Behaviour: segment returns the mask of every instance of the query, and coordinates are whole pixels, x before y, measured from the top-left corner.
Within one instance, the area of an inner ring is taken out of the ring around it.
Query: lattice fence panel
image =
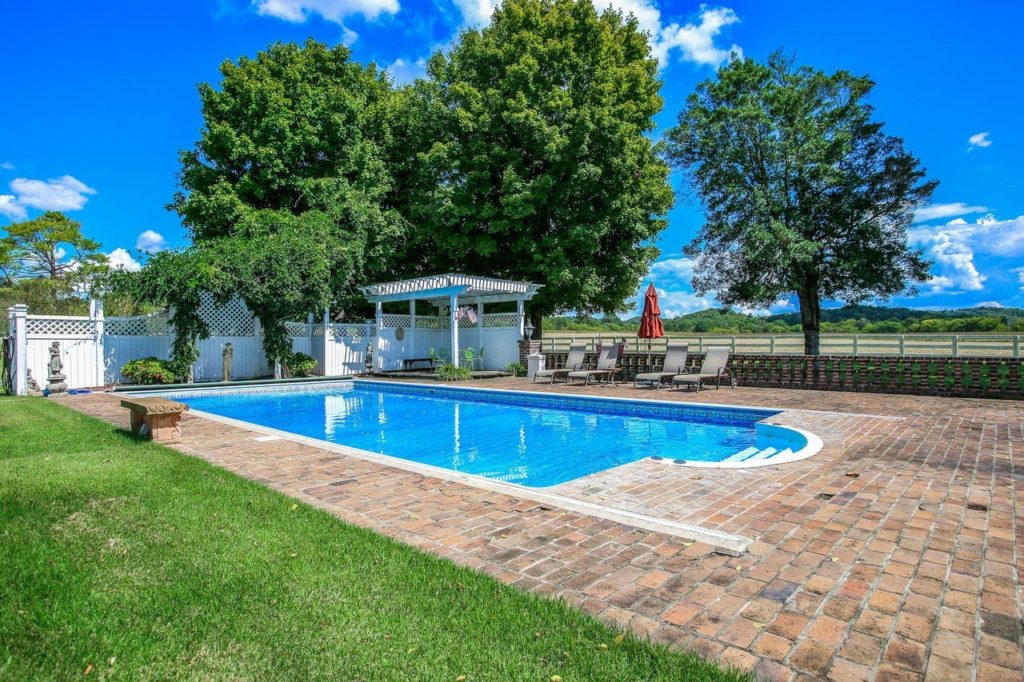
[[[418,316],[416,319],[416,328],[421,329],[426,329],[437,330],[450,328],[448,317],[430,316]]]
[[[39,317],[29,316],[26,319],[26,334],[30,336],[56,336],[60,337],[91,336],[95,334],[96,328],[94,320],[86,318]]]
[[[376,328],[372,325],[349,324],[337,323],[332,325],[334,336],[336,338],[349,338],[355,340],[372,337],[376,337]]]
[[[485,314],[483,317],[483,326],[488,328],[501,327],[513,327],[517,328],[519,325],[519,317],[517,313],[512,312],[508,313],[499,313]]]
[[[411,316],[407,314],[383,314],[381,318],[382,326],[385,328],[399,328],[397,327],[409,328],[411,321]]]
[[[293,322],[289,321],[284,323],[288,333],[288,335],[304,337],[309,335],[309,325],[305,322]],[[322,325],[314,325],[316,326],[320,326],[321,330],[320,334],[322,337]]]
[[[255,319],[242,300],[237,298],[231,300],[223,306],[217,306],[214,302],[212,296],[203,295],[199,313],[209,327],[211,336],[255,336]]]
[[[171,333],[166,314],[154,315],[127,317],[116,317],[106,318],[104,329],[105,335],[116,336],[167,336]]]

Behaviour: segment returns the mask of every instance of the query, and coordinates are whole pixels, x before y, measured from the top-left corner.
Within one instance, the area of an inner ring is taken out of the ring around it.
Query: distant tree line
[[[851,306],[822,310],[821,332],[826,333],[900,334],[909,333],[1024,333],[1024,309],[987,307],[937,311],[925,311],[894,307]],[[666,332],[710,334],[778,334],[801,333],[802,327],[798,312],[760,317],[723,309],[701,311],[663,320]],[[635,334],[639,326],[639,317],[623,320],[615,316],[594,317],[589,316],[549,318],[546,322],[548,330],[591,332],[610,332]]]

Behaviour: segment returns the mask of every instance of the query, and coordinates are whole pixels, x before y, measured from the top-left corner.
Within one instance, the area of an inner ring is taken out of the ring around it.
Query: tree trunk
[[[801,324],[804,337],[804,354],[815,356],[820,355],[820,300],[818,292],[814,285],[808,285],[806,288],[797,292],[800,306]]]
[[[542,332],[543,316],[540,312],[532,311],[529,314],[529,318],[534,327],[532,339],[537,340],[542,339]]]

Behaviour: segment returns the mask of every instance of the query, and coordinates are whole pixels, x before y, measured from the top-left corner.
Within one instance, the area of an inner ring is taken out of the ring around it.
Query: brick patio
[[[186,415],[181,450],[327,510],[345,519],[541,594],[556,595],[609,622],[752,672],[762,679],[859,679],[1023,680],[1022,642],[1022,471],[1015,468],[1024,450],[1024,402],[772,389],[701,391],[699,401],[785,408],[777,420],[811,430],[824,439],[824,450],[806,461],[751,470],[694,469],[645,460],[557,486],[562,494],[757,538],[744,556],[727,558],[704,545],[284,440],[256,440],[264,434]],[[695,394],[536,384],[509,378],[480,386],[694,401]],[[61,398],[66,406],[126,426],[127,414],[109,393]]]

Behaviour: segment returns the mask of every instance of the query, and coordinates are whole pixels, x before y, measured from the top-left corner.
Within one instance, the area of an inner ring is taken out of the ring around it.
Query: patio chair
[[[669,344],[666,351],[660,371],[637,374],[634,379],[634,388],[640,383],[654,386],[656,390],[660,388],[664,380],[684,373],[688,356],[688,344],[677,345]]]
[[[677,375],[672,378],[672,389],[678,384],[694,385],[697,391],[701,390],[703,381],[712,379],[716,380],[716,389],[720,387],[722,377],[726,375],[731,376],[727,366],[730,358],[730,347],[724,346],[708,347],[700,370],[696,373]],[[735,379],[731,382],[731,387],[735,389]]]
[[[567,383],[573,382],[577,379],[583,379],[585,385],[589,385],[590,379],[604,376],[615,386],[614,375],[619,355],[619,344],[613,343],[602,348],[597,364],[596,369],[582,369],[568,373]]]
[[[537,379],[550,377],[550,383],[554,383],[556,377],[569,374],[571,372],[580,369],[583,365],[585,359],[586,349],[586,344],[573,344],[570,347],[565,366],[561,368],[555,368],[540,370],[534,376],[533,380],[535,384]]]

